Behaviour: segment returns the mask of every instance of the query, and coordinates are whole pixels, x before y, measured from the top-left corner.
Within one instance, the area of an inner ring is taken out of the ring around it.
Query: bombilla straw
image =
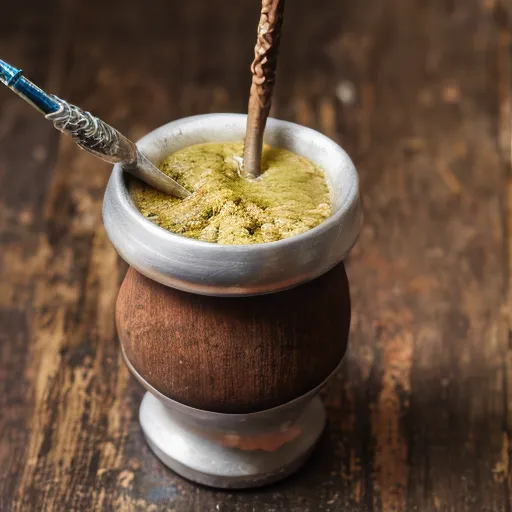
[[[115,129],[101,120],[55,96],[45,92],[23,76],[22,71],[0,60],[0,82],[8,87],[44,115],[46,119],[51,120],[55,128],[67,135],[71,136],[77,145],[82,149],[110,163],[121,163],[123,170],[130,173],[156,189],[168,194],[181,198],[189,196],[190,192],[161,171],[146,158],[137,148],[135,144]]]
[[[249,178],[255,179],[261,174],[261,161],[264,131],[270,110],[275,78],[283,17],[285,0],[262,0],[262,6],[257,39],[254,51],[255,56],[251,66],[252,78],[248,108],[248,115],[244,145],[243,166],[243,173]]]

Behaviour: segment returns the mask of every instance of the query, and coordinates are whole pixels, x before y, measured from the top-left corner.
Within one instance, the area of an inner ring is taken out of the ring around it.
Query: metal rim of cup
[[[275,422],[276,417],[280,417],[288,415],[296,415],[300,413],[308,402],[314,398],[333,378],[339,372],[344,358],[341,358],[337,366],[329,374],[326,378],[312,389],[288,402],[282,404],[268,409],[247,413],[228,413],[205,410],[192,407],[172,399],[161,393],[142,377],[129,360],[123,348],[122,353],[125,362],[131,373],[144,388],[158,399],[170,410],[183,416],[194,420],[200,424],[204,425],[208,424],[219,429],[226,428],[231,429],[238,425],[241,428],[247,426],[254,429],[254,425],[258,426],[270,422]]]
[[[169,232],[147,219],[139,212],[131,199],[127,185],[129,179],[118,165],[114,166],[105,195],[103,210],[104,223],[108,236],[122,258],[135,269],[147,277],[170,287],[198,294],[229,297],[258,295],[288,289],[318,277],[342,261],[357,239],[362,221],[362,216],[359,198],[359,182],[357,172],[351,160],[342,148],[326,136],[312,129],[294,123],[268,118],[265,142],[291,150],[311,159],[325,170],[331,192],[331,201],[335,210],[331,216],[318,226],[304,233],[274,242],[248,245],[222,245],[191,239]],[[241,114],[206,114],[182,119],[163,125],[142,138],[137,144],[144,154],[156,164],[167,155],[187,145],[203,142],[219,142],[243,138],[246,116]]]

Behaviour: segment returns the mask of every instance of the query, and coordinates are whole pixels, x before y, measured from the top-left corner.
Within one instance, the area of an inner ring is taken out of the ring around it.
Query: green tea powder
[[[256,180],[249,180],[239,175],[244,145],[240,143],[210,143],[194,145],[176,152],[164,160],[159,168],[193,193],[187,199],[178,199],[160,192],[137,180],[131,182],[130,191],[136,206],[144,216],[163,228],[180,235],[208,242],[237,245],[277,241],[306,231],[318,225],[331,215],[329,192],[323,171],[309,160],[286,150],[264,146],[262,160],[262,175]]]

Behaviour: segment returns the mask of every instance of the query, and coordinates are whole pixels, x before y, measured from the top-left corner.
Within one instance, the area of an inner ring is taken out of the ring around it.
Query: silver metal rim
[[[258,419],[263,419],[268,416],[272,416],[283,413],[287,410],[301,407],[305,403],[313,398],[333,377],[340,369],[343,361],[343,357],[334,370],[317,386],[308,392],[284,404],[268,409],[251,413],[236,414],[230,413],[222,413],[194,408],[172,399],[164,395],[145,380],[138,372],[131,363],[126,355],[123,347],[121,347],[121,351],[126,364],[130,371],[139,383],[148,391],[170,408],[181,412],[185,415],[194,416],[200,415],[207,416],[212,419],[229,419],[247,421]]]
[[[318,277],[343,260],[357,239],[362,222],[357,171],[345,151],[333,141],[320,133],[297,124],[269,118],[267,125],[268,142],[280,137],[285,141],[281,146],[298,152],[304,146],[303,154],[323,166],[331,180],[331,198],[337,205],[334,214],[318,226],[304,233],[279,241],[262,244],[232,246],[220,245],[186,238],[169,232],[143,217],[132,202],[121,166],[115,166],[108,184],[103,207],[104,224],[110,239],[122,258],[140,273],[162,284],[192,293],[215,296],[246,296],[271,293],[293,287]],[[156,129],[138,142],[138,147],[155,163],[165,154],[190,144],[208,140],[226,140],[211,134],[224,129],[224,137],[240,131],[245,125],[246,116],[238,114],[212,114],[181,119]],[[328,164],[319,162],[323,157]]]

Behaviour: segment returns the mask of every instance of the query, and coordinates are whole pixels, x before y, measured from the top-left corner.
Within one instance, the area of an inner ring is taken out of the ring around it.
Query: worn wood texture
[[[118,297],[116,311],[117,330],[122,348],[133,367],[149,384],[166,396],[189,406],[209,411],[238,414],[256,412],[285,404],[311,391],[327,379],[338,366],[346,350],[350,319],[350,297],[344,265],[340,264],[328,273],[313,281],[290,290],[268,295],[243,298],[222,298],[201,296],[170,289],[145,277],[129,268]]]
[[[6,90],[0,92],[0,511],[292,511],[511,511],[512,383],[512,190],[510,130],[511,110],[511,7],[508,0],[359,0],[316,0],[288,1],[273,108],[274,115],[315,127],[340,142],[353,158],[360,172],[366,218],[362,234],[346,265],[352,292],[352,331],[344,366],[326,395],[329,419],[326,435],[306,468],[281,484],[253,492],[231,493],[201,489],[164,470],[145,445],[136,419],[142,392],[120,360],[114,324],[114,305],[124,270],[101,226],[100,208],[109,168],[58,136],[41,117]],[[45,2],[3,2],[0,19],[0,56],[25,70],[36,82],[107,120],[134,138],[171,119],[202,112],[246,110],[258,2],[243,0],[232,2],[189,0],[182,2],[49,0]]]

